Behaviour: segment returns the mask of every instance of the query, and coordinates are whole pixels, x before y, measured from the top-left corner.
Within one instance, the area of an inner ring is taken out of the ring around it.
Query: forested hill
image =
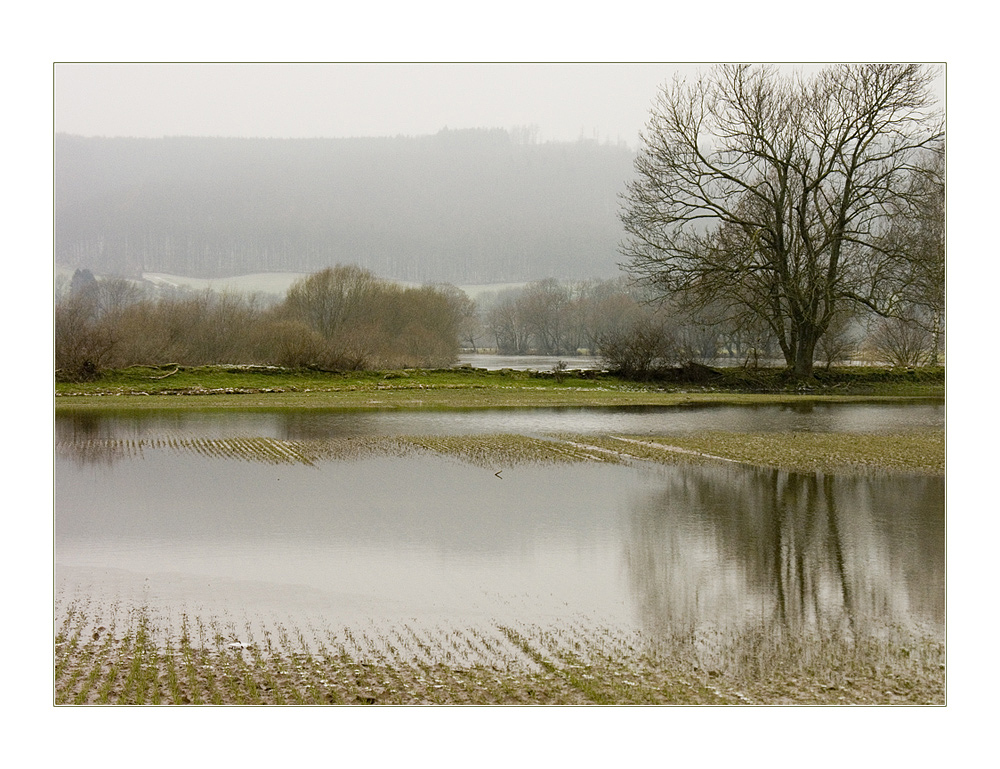
[[[147,271],[207,278],[262,272],[310,272],[340,263],[356,264],[384,278],[420,282],[483,283],[525,281],[552,276],[567,279],[616,275],[620,237],[618,196],[632,172],[633,150],[591,141],[535,144],[514,141],[506,130],[444,130],[433,136],[353,139],[97,138],[57,135],[55,143],[55,245],[57,265],[132,277]]]

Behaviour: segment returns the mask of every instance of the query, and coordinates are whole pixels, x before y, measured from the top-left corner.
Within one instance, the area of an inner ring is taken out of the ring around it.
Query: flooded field
[[[566,369],[591,370],[600,370],[603,366],[601,359],[595,356],[578,355],[570,356],[528,355],[505,355],[478,353],[464,353],[458,357],[457,366],[469,366],[475,368],[484,368],[490,370],[510,369],[517,370],[530,370],[542,372],[552,371],[561,366]]]
[[[121,410],[111,414],[90,412],[61,415],[54,424],[57,443],[97,440],[180,437],[224,438],[250,436],[286,440],[411,435],[460,435],[506,433],[528,435],[555,433],[676,435],[704,431],[757,432],[828,432],[889,433],[945,429],[945,406],[938,400],[913,403],[806,403],[791,405],[719,405],[645,406],[602,408],[561,408],[440,410],[358,411],[316,408],[300,409],[134,411]]]
[[[808,669],[825,653],[855,685],[851,701],[935,701],[943,697],[943,643],[945,624],[944,478],[933,474],[870,473],[839,475],[761,469],[738,463],[662,461],[627,447],[705,429],[902,434],[942,428],[943,406],[875,406],[810,407],[407,413],[185,413],[57,417],[55,457],[56,699],[67,702],[134,701],[142,680],[143,701],[466,702],[713,702],[770,701],[746,671],[769,663]],[[940,690],[905,691],[868,681],[880,664],[904,681],[907,667],[919,664],[941,679]],[[224,685],[197,674],[207,659],[229,671]],[[114,672],[111,651],[124,649],[135,670]],[[834,701],[851,687],[840,681],[840,689],[816,689],[814,701]],[[898,654],[913,638],[929,645],[919,654]],[[634,436],[610,451],[608,441],[619,433]]]

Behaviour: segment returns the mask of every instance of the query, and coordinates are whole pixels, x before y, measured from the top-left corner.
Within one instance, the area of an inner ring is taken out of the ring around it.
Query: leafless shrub
[[[76,287],[65,293],[56,308],[56,366],[65,378],[95,378],[102,368],[171,362],[186,365],[233,363],[309,366],[332,370],[434,366],[448,365],[457,357],[461,307],[452,293],[432,287],[406,288],[380,280],[357,267],[341,267],[307,277],[292,287],[286,301],[273,308],[263,307],[257,297],[207,291],[182,293],[144,299],[135,283],[121,279],[78,279]]]
[[[71,295],[56,306],[54,316],[55,365],[59,378],[71,381],[86,381],[94,379],[106,365],[114,350],[118,341],[115,331],[99,319],[96,303],[91,293]]]
[[[931,362],[934,354],[934,342],[932,333],[924,326],[908,316],[882,319],[875,328],[870,341],[875,361],[893,366],[906,367],[926,365]]]
[[[606,333],[600,341],[600,355],[605,366],[630,378],[647,379],[657,371],[680,363],[683,357],[674,329],[664,320],[648,316],[637,319],[629,326]]]

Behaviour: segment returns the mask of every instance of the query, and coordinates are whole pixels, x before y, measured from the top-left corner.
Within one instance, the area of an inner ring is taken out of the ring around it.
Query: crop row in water
[[[519,623],[499,623],[473,628],[430,626],[413,621],[335,628],[244,621],[244,625],[182,614],[179,620],[160,619],[144,608],[96,607],[74,603],[61,608],[55,638],[54,697],[55,704],[393,704],[729,704],[820,703],[945,704],[944,647],[940,642],[896,628],[836,633],[822,637],[763,626],[734,631],[640,633],[580,620],[549,627]]]
[[[206,457],[235,459],[276,464],[315,464],[322,461],[339,461],[378,456],[401,456],[421,451],[453,457],[480,467],[507,466],[525,462],[599,461],[616,463],[638,461],[668,463],[723,460],[803,472],[853,472],[874,469],[911,473],[944,474],[945,465],[945,443],[943,430],[892,434],[821,433],[776,433],[754,434],[719,432],[680,436],[615,436],[573,435],[531,436],[510,434],[361,437],[308,440],[285,440],[267,437],[98,439],[57,443],[56,449],[83,461],[100,462],[139,456],[147,449],[198,453]]]
[[[886,471],[943,475],[945,470],[945,435],[940,429],[895,434],[799,432],[747,434],[726,432],[709,432],[685,436],[627,436],[609,437],[597,443],[625,451],[632,457],[663,461],[664,456],[702,459],[719,459],[758,466],[805,472],[854,472],[877,468]]]
[[[265,437],[98,439],[58,442],[55,450],[81,459],[94,461],[122,459],[142,455],[144,450],[169,450],[187,453],[196,453],[209,458],[223,458],[275,464],[315,464],[321,461],[337,461],[361,459],[373,456],[401,456],[421,452],[426,452],[453,457],[478,466],[491,466],[500,463],[579,461],[600,458],[591,451],[582,451],[566,442],[513,434],[500,435],[356,437],[312,440],[285,440]]]

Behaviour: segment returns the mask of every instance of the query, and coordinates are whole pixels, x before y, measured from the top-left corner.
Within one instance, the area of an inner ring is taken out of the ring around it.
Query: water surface
[[[492,370],[510,369],[515,370],[530,370],[540,372],[551,372],[561,364],[565,364],[565,368],[571,370],[600,370],[604,367],[602,361],[594,356],[505,355],[478,353],[464,353],[459,356],[457,366],[468,366]]]
[[[534,435],[556,432],[591,434],[618,433],[648,435],[678,435],[701,431],[762,432],[896,432],[945,428],[945,406],[937,400],[919,404],[829,403],[736,406],[704,404],[600,408],[580,407],[517,409],[477,409],[442,411],[346,411],[339,409],[264,409],[235,412],[231,410],[177,410],[66,414],[55,419],[56,442],[71,442],[92,439],[134,439],[153,436],[174,436],[219,438],[246,435],[292,440],[319,438],[406,435],[455,435],[489,433],[514,433]]]
[[[943,406],[811,406],[805,409],[772,407],[404,413],[224,412],[56,418],[55,553],[57,591],[144,603],[164,610],[307,618],[346,625],[375,619],[472,624],[501,619],[553,624],[586,617],[634,628],[740,625],[761,618],[814,627],[886,620],[944,632],[944,479],[912,476],[839,477],[767,471],[733,465],[684,466],[524,463],[495,472],[446,455],[364,456],[305,465],[203,455],[170,441],[153,443],[147,438],[255,435],[301,440],[373,435],[499,432],[680,432],[705,428],[744,430],[836,430],[929,429],[943,422]],[[140,448],[108,454],[93,449],[117,441]]]

